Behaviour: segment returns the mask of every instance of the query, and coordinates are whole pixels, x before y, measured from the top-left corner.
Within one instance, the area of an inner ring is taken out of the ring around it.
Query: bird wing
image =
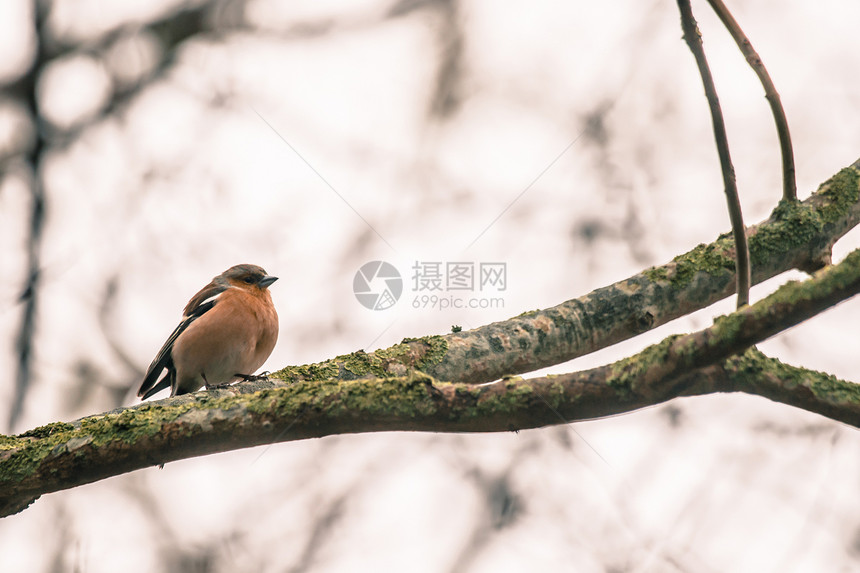
[[[148,368],[138,393],[139,398],[145,399],[163,389],[172,386],[175,376],[175,369],[171,352],[174,344],[178,337],[198,318],[213,308],[217,301],[217,296],[227,288],[225,287],[207,287],[193,298],[186,307],[185,315],[180,323],[174,330],[168,338]],[[156,382],[165,368],[169,371],[160,381]]]
[[[217,277],[215,279],[191,298],[184,309],[184,317],[199,316],[213,307],[211,305],[202,310],[200,309],[206,306],[206,304],[213,301],[228,288],[228,285],[217,281]]]

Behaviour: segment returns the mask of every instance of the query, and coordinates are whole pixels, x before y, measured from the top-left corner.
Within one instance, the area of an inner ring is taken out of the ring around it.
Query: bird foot
[[[265,371],[257,375],[250,375],[238,373],[234,375],[241,378],[245,381],[259,381],[263,380],[268,381],[270,372],[269,371]]]
[[[232,385],[232,384],[233,383],[229,382],[228,383],[214,384],[206,384],[204,388],[208,391],[213,390],[223,389],[228,387]]]

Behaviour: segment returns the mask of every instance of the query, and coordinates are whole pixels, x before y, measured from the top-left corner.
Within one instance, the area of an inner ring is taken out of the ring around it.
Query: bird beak
[[[271,276],[266,275],[258,282],[259,288],[266,288],[276,281],[279,277]]]

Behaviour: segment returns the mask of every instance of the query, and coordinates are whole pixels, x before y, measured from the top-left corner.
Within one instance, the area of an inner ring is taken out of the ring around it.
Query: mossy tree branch
[[[313,365],[284,369],[278,374],[289,380],[316,379],[320,372],[343,379],[352,379],[366,375],[403,375],[409,368],[417,368],[439,379],[475,383],[489,382],[504,376],[524,373],[570,360],[630,338],[719,301],[735,292],[733,243],[729,235],[722,235],[715,241],[678,256],[670,262],[551,308],[529,312],[502,322],[493,323],[473,330],[417,340],[405,340],[403,344],[371,353],[358,352]],[[833,244],[860,221],[860,164],[859,160],[835,175],[803,202],[781,202],[766,221],[748,228],[753,283],[757,284],[791,269],[813,272],[829,263]]]
[[[626,412],[683,395],[742,390],[820,412],[860,427],[860,386],[810,371],[801,371],[766,358],[755,351],[732,357],[762,340],[860,292],[860,253],[858,249],[837,265],[824,268],[807,281],[787,283],[766,299],[715,321],[714,325],[697,333],[670,337],[632,357],[586,371],[532,379],[510,378],[484,386],[441,382],[417,370],[400,377],[338,380],[319,370],[320,380],[284,385],[252,383],[146,403],[69,423],[51,424],[14,437],[0,437],[0,516],[20,511],[41,495],[157,464],[256,445],[346,433],[389,431],[492,432],[532,428]]]

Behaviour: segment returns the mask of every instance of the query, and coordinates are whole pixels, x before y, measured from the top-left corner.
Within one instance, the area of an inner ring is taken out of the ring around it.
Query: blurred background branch
[[[27,268],[20,298],[23,305],[16,346],[18,357],[15,389],[9,412],[9,427],[14,429],[20,417],[32,375],[42,263],[40,258],[46,210],[50,208],[46,197],[43,172],[45,157],[59,148],[66,147],[80,137],[94,121],[103,121],[105,117],[118,112],[129,99],[166,74],[174,60],[174,54],[182,42],[205,31],[210,19],[224,9],[226,2],[210,2],[184,8],[141,26],[120,26],[85,42],[72,42],[56,35],[56,31],[50,28],[52,3],[48,0],[39,0],[33,3],[33,24],[35,31],[35,55],[27,71],[18,79],[1,88],[9,97],[22,103],[27,113],[32,135],[25,147],[3,150],[1,167],[5,173],[19,157],[23,157],[27,171],[31,198],[29,235],[27,239]],[[43,75],[53,64],[79,56],[87,56],[110,71],[108,57],[112,49],[141,36],[156,40],[161,57],[148,73],[123,81],[114,74],[110,92],[99,109],[92,110],[90,119],[77,121],[67,125],[57,125],[44,116],[40,102]]]

